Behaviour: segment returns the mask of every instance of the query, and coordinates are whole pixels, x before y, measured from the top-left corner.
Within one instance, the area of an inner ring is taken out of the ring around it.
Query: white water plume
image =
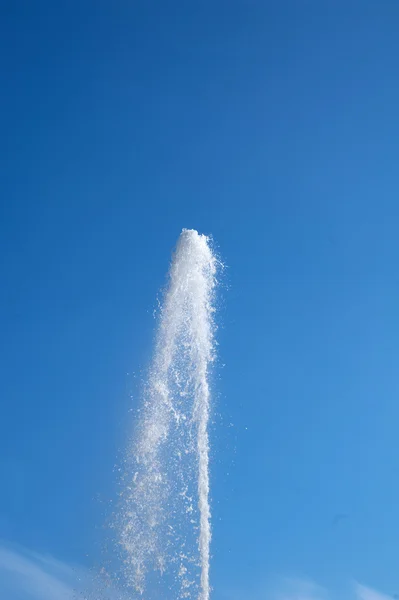
[[[154,355],[133,441],[127,457],[120,531],[120,538],[124,559],[124,572],[128,585],[147,598],[209,600],[210,594],[209,571],[211,534],[209,492],[209,446],[208,425],[210,409],[209,368],[214,358],[214,304],[217,269],[219,264],[210,246],[208,238],[194,230],[182,230],[169,272],[169,279],[160,316]]]

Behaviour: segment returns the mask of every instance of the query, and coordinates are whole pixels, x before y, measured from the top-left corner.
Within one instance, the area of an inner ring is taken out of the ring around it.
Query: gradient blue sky
[[[129,429],[128,409],[137,405],[138,379],[150,356],[154,325],[152,313],[158,291],[163,286],[171,251],[183,226],[212,234],[227,265],[219,315],[220,369],[215,385],[212,470],[214,527],[212,577],[215,600],[354,598],[376,600],[399,593],[398,558],[399,522],[399,320],[399,107],[399,3],[395,0],[87,1],[0,1],[0,161],[1,318],[0,393],[3,414],[0,420],[0,594],[9,600],[70,600],[73,575],[99,564],[104,519],[115,496],[115,465]]]

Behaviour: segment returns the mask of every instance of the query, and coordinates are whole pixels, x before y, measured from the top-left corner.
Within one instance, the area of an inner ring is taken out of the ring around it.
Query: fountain
[[[153,358],[148,375],[132,441],[129,447],[125,463],[124,488],[119,521],[119,544],[122,549],[124,578],[128,587],[144,598],[210,600],[209,570],[210,560],[211,522],[209,495],[209,444],[208,425],[210,408],[209,370],[215,357],[214,322],[216,275],[220,264],[211,248],[209,238],[193,230],[184,229],[179,238],[170,269],[168,283],[161,308]]]

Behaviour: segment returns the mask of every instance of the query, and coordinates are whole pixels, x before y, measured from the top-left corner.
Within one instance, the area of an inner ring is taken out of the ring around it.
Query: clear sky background
[[[183,226],[212,234],[228,267],[224,274],[219,316],[220,366],[215,383],[212,468],[214,525],[212,575],[214,600],[341,599],[380,600],[399,593],[398,558],[399,528],[399,193],[399,3],[395,0],[164,0],[0,1],[0,238],[1,242],[0,353],[0,597],[9,600],[70,600],[75,577],[101,562],[100,544],[111,500],[115,501],[115,466],[130,426],[128,409],[137,405],[140,373],[148,363],[154,331],[153,307],[165,277],[173,246]]]

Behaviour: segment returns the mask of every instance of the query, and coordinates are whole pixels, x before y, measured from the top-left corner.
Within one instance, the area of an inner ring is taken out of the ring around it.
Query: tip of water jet
[[[181,232],[180,237],[193,237],[200,236],[199,232],[197,230],[188,228],[183,228]]]
[[[195,229],[191,228],[183,228],[181,232],[180,236],[187,236],[200,237],[204,237],[208,239],[208,238],[209,237],[204,234],[199,233],[199,231]]]

